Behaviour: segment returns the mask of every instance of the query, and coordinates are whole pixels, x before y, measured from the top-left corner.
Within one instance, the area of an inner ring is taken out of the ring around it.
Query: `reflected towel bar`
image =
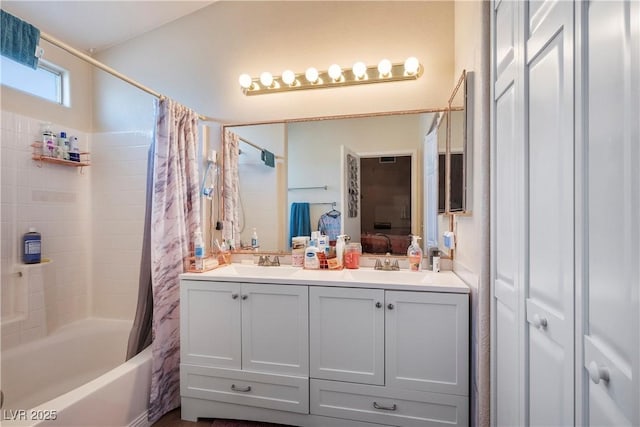
[[[298,190],[317,189],[322,189],[327,190],[328,188],[327,184],[323,186],[319,186],[301,187],[291,187],[287,189],[290,191]]]

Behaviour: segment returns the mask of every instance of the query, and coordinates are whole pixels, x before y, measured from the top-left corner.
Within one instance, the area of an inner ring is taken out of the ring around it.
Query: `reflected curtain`
[[[151,267],[153,302],[152,343],[152,374],[149,413],[149,421],[154,422],[166,413],[180,406],[179,367],[179,275],[184,272],[185,258],[189,256],[194,234],[200,230],[200,200],[197,154],[198,128],[198,115],[193,111],[171,100],[162,98],[158,103],[154,150],[153,186],[150,235],[151,251]]]
[[[223,238],[228,242],[232,240],[234,247],[239,247],[240,234],[239,213],[240,208],[239,201],[239,174],[238,170],[239,152],[239,136],[233,132],[225,130],[223,145],[223,172],[223,191],[224,213]]]

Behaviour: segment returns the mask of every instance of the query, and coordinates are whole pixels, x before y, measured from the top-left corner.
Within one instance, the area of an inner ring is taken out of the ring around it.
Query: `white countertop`
[[[376,288],[453,293],[470,293],[469,287],[452,271],[443,271],[436,273],[429,271],[415,272],[407,270],[393,271],[382,271],[369,268],[334,270],[306,270],[301,268],[288,266],[267,267],[245,264],[232,264],[202,273],[184,273],[180,277],[187,280],[220,281],[279,284],[290,284],[316,286],[333,286],[367,288]]]

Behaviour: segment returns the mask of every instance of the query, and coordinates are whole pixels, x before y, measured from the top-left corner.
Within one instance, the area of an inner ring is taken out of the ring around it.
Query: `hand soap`
[[[422,257],[423,253],[418,241],[420,237],[416,235],[412,235],[412,242],[407,251],[407,254],[409,262],[409,267],[411,271],[421,271],[422,267]]]

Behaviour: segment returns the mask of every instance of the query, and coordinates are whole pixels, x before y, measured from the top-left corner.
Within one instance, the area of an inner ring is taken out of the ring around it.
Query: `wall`
[[[489,2],[481,1],[466,1],[456,0],[455,5],[455,66],[454,75],[457,79],[464,69],[472,72],[472,86],[470,90],[470,105],[469,156],[472,163],[471,187],[467,202],[471,209],[471,216],[455,216],[454,227],[457,239],[453,270],[471,287],[471,403],[472,425],[484,426],[489,424],[489,404],[490,388],[489,365],[489,313],[490,295],[489,272],[489,93]]]
[[[3,110],[10,111],[24,116],[42,118],[42,120],[57,123],[61,126],[78,129],[84,132],[90,132],[92,128],[93,100],[93,77],[92,66],[43,40],[39,45],[44,48],[43,58],[66,70],[72,83],[68,91],[70,98],[68,107],[45,100],[5,86],[0,86],[1,104]]]
[[[94,243],[93,270],[93,292],[92,311],[94,316],[133,320],[138,296],[139,277],[145,209],[146,191],[147,159],[152,135],[150,122],[147,130],[97,133],[93,135],[92,146],[92,155],[96,160],[92,166],[91,198],[92,206],[92,239]]]
[[[2,313],[3,317],[2,330],[3,348],[40,337],[62,325],[87,316],[91,296],[90,277],[91,244],[90,235],[90,167],[79,168],[50,164],[42,164],[31,159],[32,143],[40,140],[40,128],[43,120],[35,119],[3,110],[1,117],[2,143],[0,149],[1,167],[1,229]],[[24,267],[21,263],[20,236],[34,226],[42,235],[42,254],[53,261],[50,265]],[[79,136],[81,150],[87,150],[90,134],[54,123],[52,127],[55,132],[66,130],[69,135]],[[23,272],[21,279],[13,273]]]
[[[215,3],[192,14],[97,55],[97,59],[159,92],[171,97],[205,115],[216,118],[223,122],[249,122],[287,118],[425,108],[441,108],[445,106],[453,85],[453,4],[449,2],[290,2],[286,1],[254,2],[227,2]],[[385,56],[394,62],[404,61],[408,56],[417,56],[425,66],[424,76],[415,81],[332,89],[294,92],[248,97],[243,95],[238,84],[238,76],[245,72],[255,76],[266,70],[277,73],[288,67],[300,73],[311,65],[325,70],[333,61],[348,67],[358,59],[374,65]],[[97,98],[113,100],[96,108],[96,125],[100,130],[127,129],[128,112],[139,109],[138,104],[146,102],[143,97],[122,97],[117,85],[97,74],[96,81]]]

